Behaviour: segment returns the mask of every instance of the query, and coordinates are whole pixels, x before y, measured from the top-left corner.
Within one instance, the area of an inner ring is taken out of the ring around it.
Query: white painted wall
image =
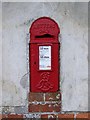
[[[25,2],[27,3],[3,3],[2,15],[3,29],[3,60],[2,58],[3,64],[2,74],[3,82],[3,106],[26,106],[28,101],[27,100],[27,96],[29,87],[28,70],[28,62],[27,58],[28,54],[28,38],[29,28],[33,21],[38,18],[44,16],[48,16],[55,20],[58,24],[60,26],[61,32],[61,49],[60,53],[61,53],[60,57],[61,61],[61,80],[62,102],[62,111],[87,111],[88,109],[88,3],[53,3],[49,2],[43,3],[31,3]]]
[[[89,0],[0,0],[3,2],[89,2]]]
[[[0,1],[0,105],[1,107],[2,105],[2,5]],[[0,112],[1,114],[2,112],[2,110],[0,106]]]
[[[0,1],[0,106],[1,106],[3,105],[2,104],[2,5]],[[1,107],[0,108],[0,113],[1,115],[2,111]]]

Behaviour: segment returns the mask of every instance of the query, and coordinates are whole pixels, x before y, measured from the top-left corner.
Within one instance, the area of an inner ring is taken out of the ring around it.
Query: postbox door
[[[35,92],[54,92],[58,90],[59,86],[59,44],[31,44],[30,47],[30,62],[31,60],[30,69],[30,75],[31,73],[30,78],[31,76],[30,80],[31,80],[30,84],[31,88],[30,86],[30,91]]]

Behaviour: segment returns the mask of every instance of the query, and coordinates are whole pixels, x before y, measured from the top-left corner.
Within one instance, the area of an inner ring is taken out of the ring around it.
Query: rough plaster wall
[[[88,52],[88,105],[89,103],[88,108],[89,112],[90,110],[90,86],[89,88],[90,84],[90,52]],[[89,1],[88,8],[88,46],[90,46],[90,39],[89,41],[90,35],[90,3]],[[88,47],[88,51],[90,51],[90,47]]]
[[[28,70],[28,56],[27,58],[28,50],[28,38],[29,28],[32,22],[36,19],[42,16],[48,16],[52,18],[57,22],[61,29],[61,52],[60,50],[61,56],[61,80],[62,102],[62,111],[86,111],[88,108],[88,22],[87,24],[88,16],[88,4],[86,3],[3,3],[3,15],[2,13],[3,19],[2,18],[3,24],[3,106],[27,106],[28,101],[27,98],[28,91],[29,87]]]
[[[0,0],[3,2],[89,2],[89,0]]]

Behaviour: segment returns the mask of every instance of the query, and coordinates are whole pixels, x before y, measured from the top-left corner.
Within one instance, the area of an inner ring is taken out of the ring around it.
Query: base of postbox
[[[61,110],[61,94],[59,91],[57,92],[50,93],[52,92],[48,93],[38,93],[30,92],[29,95],[29,100],[28,111],[31,112],[60,112]]]

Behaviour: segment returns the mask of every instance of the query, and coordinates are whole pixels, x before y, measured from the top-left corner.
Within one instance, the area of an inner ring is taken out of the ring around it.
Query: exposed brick
[[[2,115],[0,113],[0,120],[2,119]]]
[[[24,120],[23,115],[24,114],[6,114],[2,115],[2,120]]]
[[[29,104],[28,109],[29,112],[40,112],[41,111],[39,103],[38,105],[33,104]]]
[[[90,113],[80,113],[75,115],[73,114],[56,114],[58,115],[54,114],[42,114],[41,116],[41,120],[48,120],[46,119],[51,120],[75,120],[73,119],[78,120],[90,120]],[[0,120],[24,120],[25,116],[22,114],[7,114],[1,115],[0,113]],[[42,111],[43,107],[50,110],[47,105],[48,104],[44,105],[37,105],[37,110],[41,109],[39,110],[42,110],[39,112],[44,112]],[[73,117],[76,116],[76,119]],[[51,107],[52,109],[52,106]],[[35,110],[35,107],[34,108]]]
[[[30,92],[29,95],[29,102],[38,101],[36,102],[44,101],[44,93],[36,93]]]
[[[58,90],[58,92],[46,93],[45,94],[45,101],[60,101],[61,99],[61,94]]]
[[[48,118],[48,114],[43,114],[42,116],[41,114],[41,119],[47,118],[46,119]]]
[[[88,114],[88,118],[90,119],[90,111]]]
[[[40,104],[34,105],[36,104],[30,104],[29,107],[29,112],[54,112],[52,111],[56,112],[60,112],[61,109],[60,108],[61,105],[59,104]]]
[[[76,120],[81,120],[79,119],[86,120],[90,120],[90,113],[80,113],[76,115]]]
[[[56,120],[56,115],[54,114],[43,114],[45,115],[41,115],[41,120],[45,119],[48,120],[46,119],[51,120]]]
[[[58,120],[74,120],[74,114],[58,114],[57,116]]]

